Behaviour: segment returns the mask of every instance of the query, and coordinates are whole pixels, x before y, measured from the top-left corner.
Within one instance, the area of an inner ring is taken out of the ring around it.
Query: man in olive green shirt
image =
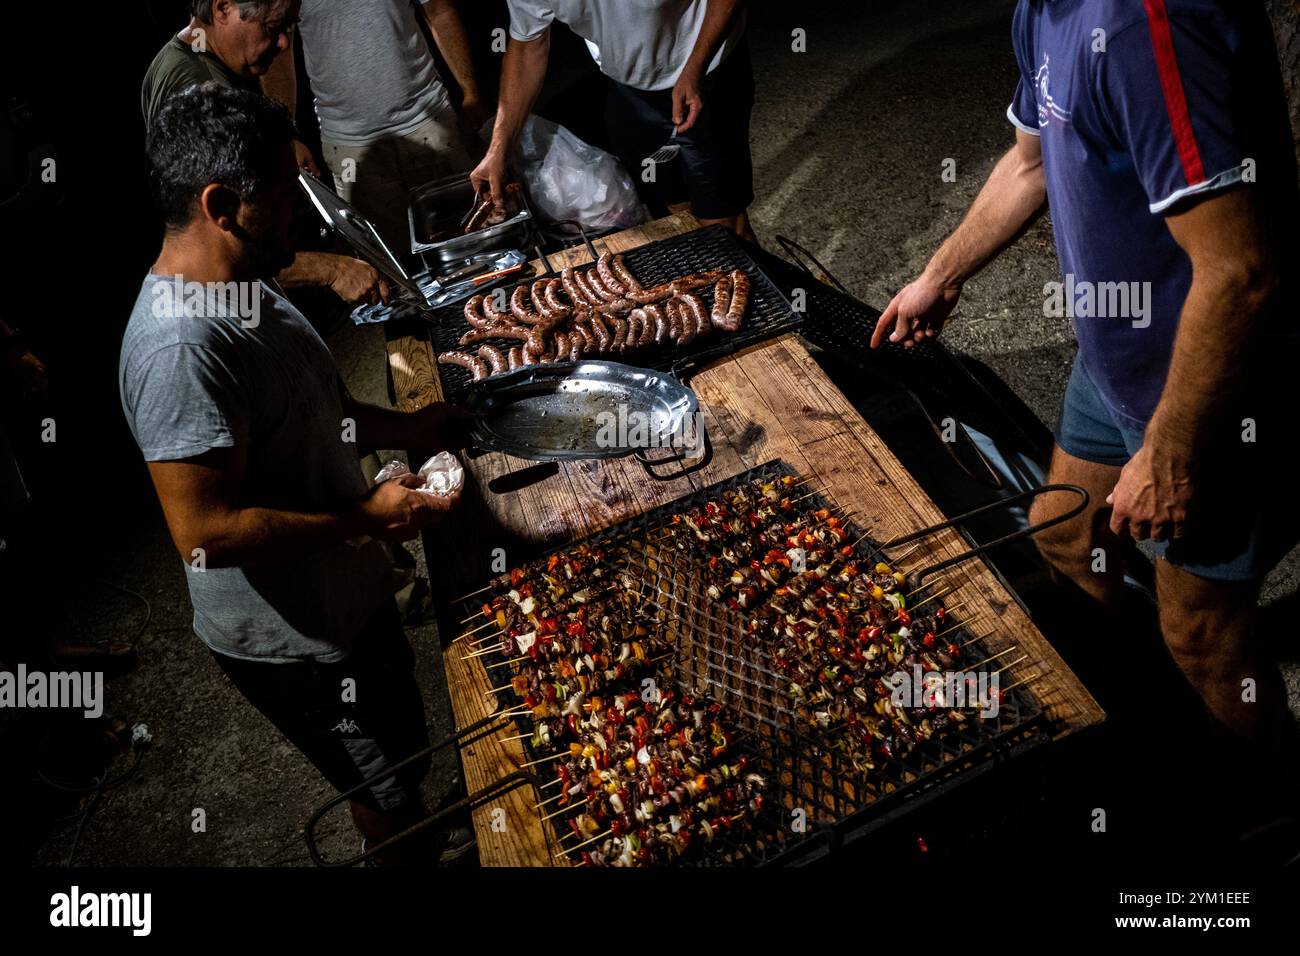
[[[170,95],[205,82],[261,93],[260,80],[277,56],[291,45],[301,0],[191,0],[191,22],[164,45],[149,67],[142,86],[141,106],[147,128]],[[276,276],[283,287],[327,286],[348,303],[387,301],[388,285],[372,266],[354,258],[326,253],[299,251],[293,263]],[[300,142],[295,142],[295,154],[300,167],[319,175],[309,150]]]

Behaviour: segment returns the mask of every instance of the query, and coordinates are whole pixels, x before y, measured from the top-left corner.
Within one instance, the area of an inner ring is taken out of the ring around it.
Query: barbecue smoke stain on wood
[[[471,498],[445,528],[426,539],[426,554],[440,554],[439,540],[453,544],[445,575],[434,583],[443,633],[451,638],[479,622],[458,623],[469,611],[447,601],[482,587],[492,573],[488,562],[492,547],[506,547],[508,566],[514,566],[550,544],[576,539],[776,458],[785,459],[839,506],[854,511],[853,522],[877,539],[889,539],[944,520],[943,515],[792,334],[742,350],[691,377],[714,454],[711,461],[698,471],[662,483],[651,479],[633,459],[564,463],[555,473],[503,496],[487,491],[492,481],[535,465],[491,452],[466,461],[466,480],[484,493]],[[943,599],[950,604],[966,603],[959,616],[971,624],[971,634],[986,634],[991,653],[1015,646],[1005,659],[1028,658],[1002,674],[1004,685],[1041,672],[1030,688],[1060,737],[1102,722],[1104,713],[981,560],[944,571],[938,590],[953,588]],[[483,865],[565,865],[535,807],[540,799],[530,786],[503,793],[472,813]],[[389,330],[389,360],[399,407],[410,410],[442,398],[427,336]],[[466,784],[471,793],[515,771],[524,760],[523,742],[504,739],[523,731],[513,720],[501,721],[501,729],[480,737],[460,751]],[[462,661],[463,641],[444,652],[444,665],[457,727],[465,727],[492,713],[489,674],[477,660]],[[597,241],[619,251],[697,228],[689,214],[678,214]],[[950,528],[900,562],[912,570],[967,550],[963,536]],[[591,260],[583,245],[549,257],[556,269]],[[823,791],[820,805],[833,813],[833,795]],[[687,672],[700,664],[682,661]],[[891,549],[897,556],[912,545]]]

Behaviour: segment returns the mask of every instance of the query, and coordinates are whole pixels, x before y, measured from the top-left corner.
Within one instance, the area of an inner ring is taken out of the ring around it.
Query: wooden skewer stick
[[[524,707],[518,708],[511,709],[504,709],[490,716],[495,718],[499,718],[521,716],[532,713],[531,708]]]
[[[963,648],[979,641],[985,640],[992,635],[992,631],[987,634],[978,635],[959,646]]]
[[[1028,659],[1029,655],[1026,654],[1019,658],[1005,665],[992,673],[999,674],[1008,669]]]
[[[961,673],[965,673],[984,664],[986,664],[1019,648],[1013,645],[981,661],[977,662],[963,669]]]
[[[571,756],[571,752],[566,749],[556,754],[520,765],[522,768],[550,762],[557,759]]]
[[[922,541],[915,544],[905,552],[892,558],[892,563],[895,567],[901,565],[902,561],[909,556],[926,545],[926,542]]]
[[[1000,688],[1000,693],[1004,694],[1043,676],[1043,672],[1036,672],[1031,676],[1023,678],[1005,688]]]
[[[484,691],[484,695],[486,696],[514,689],[510,683],[499,687]]]
[[[503,740],[507,742],[517,740],[530,738],[534,736],[534,733],[524,733],[526,734],[521,734],[504,738]]]
[[[493,619],[471,630],[469,630],[461,634],[457,639],[458,640],[468,637],[488,627],[496,626],[496,621]]]
[[[527,659],[527,655],[522,655],[522,656],[494,664],[489,665],[485,665],[485,669],[488,670],[513,664]]]
[[[467,623],[477,617],[484,616],[481,609],[464,619],[459,622],[461,624]]]
[[[562,782],[561,778],[557,778],[547,783],[541,785],[540,789],[548,789],[561,783]]]
[[[535,810],[540,809],[562,798],[563,794],[557,794],[557,795],[539,803],[534,808]]]
[[[562,850],[560,854],[555,855],[556,860],[566,856],[571,853],[585,846],[598,841],[610,835],[612,831],[608,830],[595,836],[584,842],[569,848]]]
[[[928,583],[923,584],[904,595],[905,598],[909,598],[913,595],[933,586],[948,579],[945,577],[932,578]],[[925,600],[932,600],[933,596]]]
[[[576,806],[580,806],[580,803],[576,803],[565,806],[541,818],[542,822],[544,822],[558,816],[571,812]],[[559,800],[564,794],[561,794],[552,799]]]
[[[961,628],[969,626],[979,621],[984,616],[981,614],[974,617],[967,621],[959,622],[952,625],[939,632],[934,633],[936,638],[942,635]]]
[[[493,585],[490,584],[479,589],[453,599],[452,603],[466,600],[471,597],[485,592],[491,589]]]
[[[952,592],[955,588],[948,589],[926,597],[914,602],[913,606],[918,607],[928,602],[937,600]],[[905,601],[911,595],[904,595]]]
[[[467,660],[487,655],[488,654],[501,652],[504,647],[500,644],[493,646],[489,646],[472,652],[461,657],[462,660]]]

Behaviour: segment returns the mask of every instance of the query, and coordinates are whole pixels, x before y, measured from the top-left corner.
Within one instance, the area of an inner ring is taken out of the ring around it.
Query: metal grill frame
[[[700,552],[675,548],[670,529],[672,517],[718,496],[724,490],[759,480],[797,474],[785,461],[774,460],[545,553],[568,550],[581,544],[604,549],[612,565],[641,582],[641,606],[654,609],[679,653],[661,666],[664,677],[683,691],[710,696],[727,706],[747,739],[739,751],[748,753],[769,782],[759,846],[723,846],[736,856],[721,865],[789,863],[863,837],[900,813],[988,768],[996,759],[1047,742],[1046,718],[1038,702],[1023,684],[1006,693],[995,718],[974,717],[881,764],[865,778],[836,754],[832,736],[800,726],[776,682],[781,678],[769,665],[770,650],[746,638],[741,615],[706,597]],[[1002,650],[995,634],[975,636],[963,625],[953,631],[955,641],[973,640],[971,658],[983,662]],[[877,542],[847,520],[845,527],[856,540],[861,560],[892,562]],[[821,492],[809,491],[807,512],[835,505]],[[792,814],[797,807],[805,810],[807,825],[802,834],[791,831]],[[931,598],[912,606],[911,610],[935,609],[943,603]],[[719,865],[720,852],[695,861],[693,865]],[[481,656],[484,665],[507,660],[501,653]],[[526,738],[521,741],[530,761],[539,759]],[[558,816],[551,821],[553,838],[561,833]],[[472,599],[465,599],[466,613],[477,610]]]
[[[751,278],[750,304],[740,329],[733,333],[714,332],[684,348],[678,345],[654,349],[630,356],[637,366],[665,372],[700,365],[801,327],[803,318],[794,312],[788,300],[734,236],[722,226],[712,225],[650,243],[620,253],[629,269],[647,288],[689,273],[711,269],[744,269]],[[425,316],[435,353],[460,349],[458,338],[470,329],[464,318],[463,302],[431,310]],[[463,402],[472,379],[468,368],[438,364],[436,368],[446,402]],[[712,307],[713,288],[696,290],[707,309]],[[509,347],[520,343],[515,340],[489,339],[486,344]],[[533,283],[537,276],[504,287],[508,296],[517,285]],[[620,356],[608,354],[599,357],[619,361]]]

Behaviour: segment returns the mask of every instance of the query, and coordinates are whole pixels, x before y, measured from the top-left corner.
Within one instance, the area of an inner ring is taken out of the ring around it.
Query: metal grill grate
[[[966,772],[1016,745],[1044,740],[1042,710],[1024,686],[1009,689],[994,717],[967,720],[864,774],[852,766],[836,747],[836,734],[804,725],[787,703],[769,649],[746,635],[741,615],[707,598],[701,562],[696,552],[677,549],[672,536],[672,517],[718,496],[721,491],[761,479],[795,474],[786,462],[770,462],[585,538],[587,545],[604,549],[612,562],[638,583],[642,607],[655,609],[678,653],[662,665],[663,677],[685,691],[706,695],[726,705],[745,734],[744,747],[768,781],[767,804],[758,839],[744,845],[726,844],[697,862],[704,865],[766,864],[790,859],[828,837],[864,833],[894,806],[960,778]],[[953,632],[956,642],[972,641],[969,659],[982,662],[1003,651],[995,634],[977,638],[962,627]],[[861,558],[890,561],[877,543],[864,536],[857,546]],[[803,506],[809,513],[834,504],[813,491]],[[791,827],[796,810],[804,810],[808,826],[801,832]],[[913,606],[913,610],[933,609],[943,602],[929,599]],[[863,532],[845,523],[853,539]],[[505,658],[483,657],[489,664]]]
[[[685,274],[716,268],[745,270],[751,278],[750,307],[739,330],[731,334],[715,332],[684,347],[674,345],[629,356],[633,364],[662,371],[686,363],[702,363],[736,351],[755,342],[766,340],[798,327],[801,321],[785,298],[729,231],[720,226],[710,226],[621,253],[629,269],[644,286],[656,285]],[[463,316],[463,303],[428,312],[431,340],[437,353],[457,349],[460,336],[469,328]],[[447,402],[462,402],[471,381],[470,371],[459,366],[437,365],[437,370]],[[706,307],[712,307],[713,289],[697,290]],[[488,344],[503,346],[518,345],[517,341],[493,339]]]

